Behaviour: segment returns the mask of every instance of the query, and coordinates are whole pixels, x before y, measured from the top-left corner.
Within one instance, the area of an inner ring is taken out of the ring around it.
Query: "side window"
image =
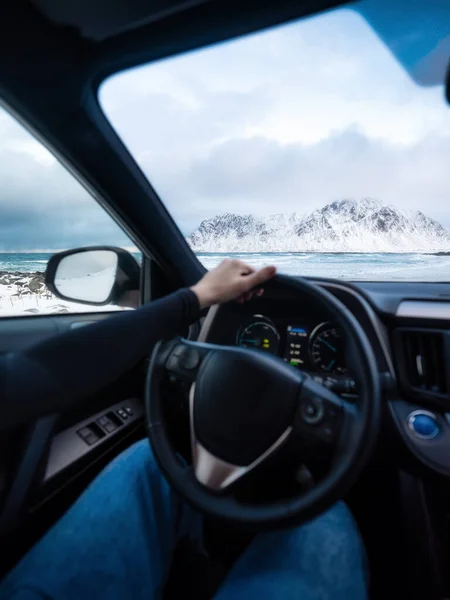
[[[74,248],[104,245],[117,246],[129,251],[140,263],[140,253],[117,223],[102,208],[83,186],[61,165],[54,156],[7,112],[0,107],[0,317],[20,315],[74,313],[111,310],[121,310],[117,305],[89,306],[56,298],[44,284],[44,275],[49,258],[57,252]],[[86,286],[93,285],[86,279]]]

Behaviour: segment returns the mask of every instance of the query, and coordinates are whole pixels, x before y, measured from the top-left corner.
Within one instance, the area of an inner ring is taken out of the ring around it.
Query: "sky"
[[[118,74],[105,82],[100,91],[101,106],[186,236],[204,219],[226,212],[266,214],[310,211],[338,199],[372,197],[404,209],[422,211],[450,228],[450,179],[447,175],[450,152],[450,108],[445,104],[443,86],[423,87],[415,83],[358,12],[345,8],[196,52]],[[37,142],[8,115],[0,111],[0,250],[51,249],[98,243],[128,244],[125,236],[73,177]],[[427,84],[422,63],[416,67],[416,78]],[[446,40],[432,51],[434,56],[450,47]],[[396,53],[405,60],[404,44],[395,44]],[[413,38],[408,24],[410,48],[424,41]],[[444,63],[433,58],[436,68]]]
[[[130,245],[130,242],[121,230],[77,180],[38,142],[6,112],[0,108],[0,252],[49,250],[70,248],[84,245],[109,244]]]

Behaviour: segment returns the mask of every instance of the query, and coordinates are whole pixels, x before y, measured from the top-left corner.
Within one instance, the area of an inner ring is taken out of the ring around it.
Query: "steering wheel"
[[[360,324],[343,304],[322,288],[303,279],[276,276],[270,285],[285,293],[324,308],[340,328],[347,343],[347,357],[358,386],[359,396],[356,403],[348,402],[279,358],[262,351],[193,342],[181,339],[159,342],[155,348],[149,365],[146,387],[146,419],[151,446],[162,471],[175,490],[197,510],[207,515],[246,525],[258,530],[298,524],[319,515],[347,493],[372,453],[378,432],[381,406],[379,376],[373,351]],[[278,451],[294,434],[329,445],[333,452],[332,464],[328,474],[311,489],[291,498],[265,504],[245,504],[237,500],[232,491],[238,482],[271,457],[272,461],[277,459]],[[169,438],[165,421],[162,385],[168,374],[190,384],[189,410],[192,465],[180,460]]]

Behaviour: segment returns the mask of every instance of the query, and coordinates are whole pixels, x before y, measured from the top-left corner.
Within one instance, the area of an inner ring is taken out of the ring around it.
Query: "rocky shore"
[[[12,289],[14,285],[18,290],[14,293],[23,295],[32,294],[42,294],[49,293],[45,285],[44,274],[43,272],[26,273],[17,271],[13,272],[5,271],[0,271],[0,285],[5,286],[9,289]]]
[[[68,313],[72,312],[69,307],[70,305],[58,299],[50,293],[45,284],[44,273],[40,272],[0,271],[0,313],[5,315],[14,314]]]
[[[45,284],[45,274],[39,271],[31,272],[10,271],[0,270],[0,317],[23,315],[31,315],[77,313],[115,311],[120,309],[116,306],[112,305],[95,307],[91,306],[87,307],[83,304],[61,300],[50,293]]]

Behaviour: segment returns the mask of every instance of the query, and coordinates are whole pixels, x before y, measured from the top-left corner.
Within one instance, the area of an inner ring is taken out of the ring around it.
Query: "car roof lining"
[[[60,2],[59,0],[30,0],[31,4],[35,6],[41,14],[57,26],[63,26],[72,27],[78,30],[81,36],[91,40],[98,41],[118,35],[126,31],[130,31],[207,1],[210,0],[154,0],[150,2],[146,0],[84,0]]]
[[[329,9],[348,2],[348,0],[295,0],[261,1],[256,6],[254,0],[153,0],[149,2],[142,0],[67,0],[63,3],[56,0],[26,0],[26,4],[34,7],[55,30],[65,31],[70,30],[71,35],[78,38],[83,47],[84,55],[93,70],[104,75],[122,69],[232,38]]]

